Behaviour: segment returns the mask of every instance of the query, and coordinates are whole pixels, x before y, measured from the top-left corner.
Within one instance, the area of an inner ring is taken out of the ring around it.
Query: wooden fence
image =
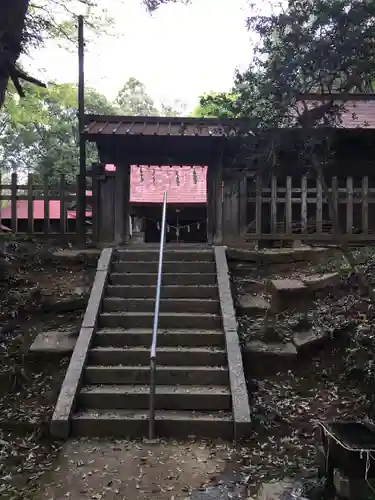
[[[332,226],[329,207],[320,182],[312,180],[306,176],[295,178],[287,177],[281,181],[274,176],[267,181],[258,178],[239,181],[233,185],[224,186],[223,200],[223,211],[224,239],[232,236],[241,240],[297,240],[334,241],[340,238],[344,238],[349,241],[375,241],[375,178],[332,177],[327,183],[339,217],[339,231],[337,235]],[[42,182],[37,183],[32,174],[28,175],[27,181],[21,184],[16,174],[12,174],[9,184],[3,184],[0,175],[0,232],[8,232],[25,234],[64,235],[76,233],[77,183],[67,183],[63,174],[58,185],[50,187],[47,176]],[[114,210],[112,204],[99,222],[91,213],[93,198],[92,192],[86,191],[87,205],[86,220],[92,224],[92,236],[104,232],[99,230],[101,226],[113,230],[111,221],[114,216]],[[92,182],[94,197],[101,206],[95,182]]]
[[[265,240],[269,239],[288,240],[333,240],[340,237],[350,241],[368,241],[375,240],[375,187],[369,187],[369,177],[358,179],[351,177],[342,178],[332,177],[327,183],[329,192],[339,218],[339,232],[335,233],[331,220],[329,205],[320,182],[309,179],[306,175],[296,179],[289,176],[282,183],[273,175],[267,183],[259,177],[249,180],[247,191],[247,229],[243,236],[245,240]]]
[[[64,175],[61,175],[58,185],[50,187],[47,176],[42,183],[35,183],[33,174],[29,174],[26,183],[20,184],[17,174],[12,174],[10,184],[3,184],[0,173],[0,232],[53,235],[58,234],[72,234],[76,232],[76,222],[78,177],[76,183],[67,183]],[[87,206],[91,205],[92,194],[87,191]],[[86,216],[91,215],[87,211]]]

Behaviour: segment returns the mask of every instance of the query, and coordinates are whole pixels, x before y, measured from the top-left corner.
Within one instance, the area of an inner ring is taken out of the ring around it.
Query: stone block
[[[29,352],[33,354],[53,354],[64,355],[72,353],[77,340],[77,333],[70,331],[46,331],[46,332],[39,333],[30,347]]]
[[[91,287],[87,285],[83,285],[85,286],[77,286],[74,291],[74,294],[80,296],[87,295],[87,297],[88,297],[90,293]]]
[[[271,281],[271,288],[279,293],[296,293],[294,292],[300,293],[301,290],[305,290],[306,289],[306,285],[300,280],[294,279],[276,279]]]
[[[134,232],[131,237],[130,243],[133,244],[143,244],[145,241],[145,233],[143,232]]]
[[[310,349],[321,346],[328,338],[327,334],[323,331],[318,331],[311,330],[297,333],[293,336],[293,342],[298,352],[303,352]]]
[[[86,359],[88,350],[91,344],[94,328],[81,328],[70,362],[54,411],[51,422],[51,435],[56,438],[61,439],[67,439],[70,431],[70,418],[79,386],[82,377],[83,369]]]
[[[306,285],[301,280],[291,279],[275,279],[277,280],[272,280],[269,287],[272,295],[271,307],[273,311],[282,311],[286,309],[292,308],[294,309],[299,308],[306,299],[309,291]]]
[[[68,298],[59,298],[48,296],[44,297],[41,301],[42,309],[45,312],[54,312],[58,313],[67,312],[71,312],[80,310],[84,310],[87,305],[88,301],[88,294],[80,296],[75,296]]]
[[[304,246],[301,240],[294,240],[292,244],[292,248],[295,249],[299,249],[304,247]]]
[[[265,249],[256,251],[248,247],[244,248],[227,247],[227,255],[229,260],[235,260],[255,262],[259,265],[264,265],[313,261],[314,262],[318,262],[325,258],[333,252],[330,249],[305,246],[295,248]]]
[[[86,248],[88,249],[80,250],[66,249],[57,251],[52,253],[52,259],[63,264],[68,264],[66,265],[74,264],[78,264],[84,262],[94,263],[99,259],[101,252],[99,249],[93,248]]]
[[[251,354],[257,355],[258,358],[273,357],[296,357],[297,353],[297,350],[294,344],[290,342],[284,343],[268,343],[256,340],[248,342],[245,346],[245,352]]]
[[[272,342],[268,343],[261,341],[254,340],[247,343],[244,348],[244,360],[245,370],[247,377],[262,376],[271,375],[281,371],[286,371],[291,368],[297,360],[297,350],[293,343]]]
[[[280,500],[284,498],[288,498],[292,490],[293,486],[293,480],[285,479],[281,481],[273,481],[268,483],[264,483],[261,487],[257,495],[256,500]]]
[[[328,288],[337,286],[340,281],[340,277],[338,273],[327,273],[321,275],[317,274],[306,277],[302,279],[303,283],[312,291],[316,291]]]
[[[234,440],[248,437],[251,430],[251,416],[241,351],[239,341],[237,330],[237,322],[232,297],[226,256],[225,247],[221,246],[215,246],[214,251],[216,264],[219,295],[221,307],[223,329],[225,334],[232,401],[234,425]]]
[[[344,475],[344,473],[338,469],[334,469],[333,476],[333,481],[335,490],[338,495],[342,498],[353,500],[358,500],[369,499],[373,498],[373,494],[374,490],[375,482],[373,479],[368,479],[368,484],[364,478],[362,479],[350,478]]]
[[[270,306],[269,302],[264,298],[260,296],[248,295],[241,295],[238,300],[237,308],[240,314],[246,315],[250,315],[265,314],[269,310]]]

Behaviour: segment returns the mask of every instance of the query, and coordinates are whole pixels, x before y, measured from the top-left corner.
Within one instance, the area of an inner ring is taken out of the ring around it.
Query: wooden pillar
[[[207,174],[207,243],[211,245],[214,241],[215,225],[215,217],[216,213],[215,208],[215,177],[216,179],[215,165],[208,165]]]
[[[98,201],[99,212],[98,225],[99,223],[98,238],[100,243],[112,243],[115,239],[115,200],[116,172],[105,172],[100,178],[98,186],[98,195],[99,203]]]
[[[99,233],[100,223],[99,216],[100,218],[99,197],[99,179],[104,170],[104,166],[100,164],[92,164],[91,173],[91,186],[92,196],[91,201],[92,223],[92,239],[94,244],[97,244],[99,241]]]
[[[131,215],[130,194],[130,184],[131,166],[126,164],[124,175],[124,205],[125,203],[124,212],[124,218],[125,216],[124,225],[124,239],[125,243],[129,243],[131,238],[131,234],[130,219]]]
[[[214,244],[218,245],[222,244],[223,240],[223,186],[223,166],[221,158],[219,162],[216,169],[215,188],[215,199],[216,219],[214,239]]]
[[[116,171],[115,178],[116,176],[115,191],[115,219],[114,242],[117,245],[130,242],[130,228],[129,224],[130,206],[129,199],[130,201],[130,169],[129,165],[116,165]]]

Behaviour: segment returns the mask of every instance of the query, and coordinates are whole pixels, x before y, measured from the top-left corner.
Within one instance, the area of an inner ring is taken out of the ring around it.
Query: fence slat
[[[301,231],[306,233],[307,229],[307,176],[303,174],[301,181]]]
[[[317,193],[316,198],[316,229],[317,233],[321,233],[322,231],[323,208],[323,200],[322,189],[322,185],[319,179],[317,179],[316,184]]]
[[[338,217],[339,217],[338,206],[338,181],[336,176],[335,176],[333,177],[332,178],[331,187],[332,201],[334,210],[337,216]],[[330,218],[333,222],[334,218],[334,214],[331,213],[332,211],[330,207],[329,212],[330,214]],[[332,228],[332,232],[335,232],[335,226],[333,223]],[[338,226],[340,225],[338,219]]]
[[[368,188],[369,186],[368,177],[366,176],[362,178],[362,197],[361,195],[362,201],[361,227],[363,233],[368,233]]]
[[[31,235],[34,231],[34,207],[33,200],[34,196],[33,185],[34,183],[33,174],[29,174],[28,177],[27,189],[28,193],[28,201],[27,199],[28,207],[28,231]]]
[[[44,232],[47,236],[49,234],[50,226],[49,194],[49,189],[48,176],[44,176],[43,196],[44,202]]]
[[[242,234],[246,231],[247,221],[247,191],[248,181],[247,177],[244,176],[240,181],[240,185],[239,212],[239,222],[240,234]]]
[[[347,194],[346,215],[346,232],[350,234],[352,233],[353,229],[353,179],[350,175],[348,178],[347,176]]]
[[[288,234],[292,232],[292,180],[291,176],[287,176],[286,181],[286,190],[285,209],[286,229],[286,233]]]
[[[77,228],[78,230],[78,222],[79,206],[80,198],[79,194],[80,184],[80,175],[78,175],[77,174],[75,183],[76,187],[76,201],[75,205],[76,217],[76,234],[78,233]],[[104,223],[104,221],[101,222]]]
[[[2,224],[2,211],[3,207],[2,190],[2,176],[0,171],[0,227]]]
[[[60,176],[60,186],[59,184],[60,192],[60,232],[63,236],[65,234],[67,227],[66,228],[67,214],[65,196],[66,187],[65,176],[66,175],[62,174]]]
[[[11,178],[11,228],[13,233],[17,233],[18,228],[17,213],[17,175],[16,173],[12,173]]]
[[[271,233],[274,234],[276,233],[277,223],[277,180],[276,176],[272,175],[271,182]]]
[[[257,176],[256,181],[256,204],[255,208],[256,212],[255,211],[256,229],[256,234],[261,234],[262,232],[262,178],[259,176]]]

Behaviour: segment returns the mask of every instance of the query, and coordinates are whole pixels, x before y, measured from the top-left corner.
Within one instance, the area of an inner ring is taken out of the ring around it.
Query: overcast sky
[[[140,0],[108,0],[110,14],[117,20],[117,37],[103,36],[90,43],[87,49],[85,65],[85,72],[87,84],[94,87],[111,99],[115,97],[116,93],[129,77],[133,76],[141,80],[146,86],[148,92],[155,100],[171,103],[176,99],[180,99],[187,104],[189,111],[197,104],[199,95],[209,91],[225,91],[231,88],[236,67],[246,68],[252,57],[251,37],[244,25],[249,8],[247,0],[193,0],[193,4],[189,6],[174,4],[163,6],[151,17],[140,4]],[[37,69],[46,71],[44,78],[54,79],[60,82],[77,82],[77,55],[52,45],[47,48],[34,53],[31,63],[34,75]]]

